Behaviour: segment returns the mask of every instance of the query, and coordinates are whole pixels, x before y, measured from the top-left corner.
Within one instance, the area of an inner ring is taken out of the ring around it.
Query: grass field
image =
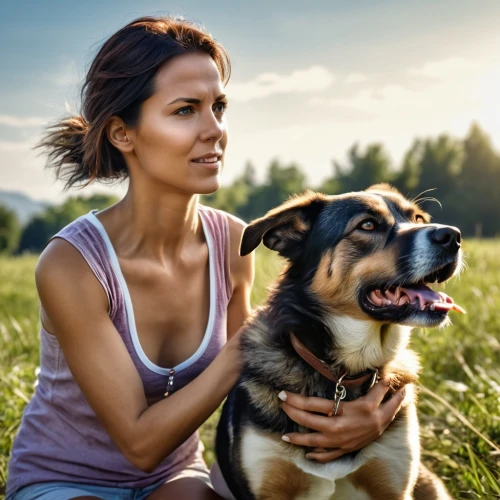
[[[421,355],[423,367],[421,377],[422,389],[419,406],[424,462],[442,477],[455,498],[500,498],[500,313],[500,240],[490,241],[468,241],[465,246],[468,267],[463,276],[446,286],[446,292],[468,311],[467,315],[452,314],[453,325],[443,330],[415,330],[411,346]],[[6,479],[9,452],[24,408],[33,394],[39,359],[38,326],[38,305],[33,275],[37,257],[27,256],[16,258],[0,258],[0,495]],[[259,250],[257,257],[257,275],[252,297],[254,306],[264,301],[266,287],[275,276],[281,264],[277,258],[265,250]],[[213,438],[218,415],[216,412],[202,427],[202,437],[207,448],[206,458],[209,463],[213,460]]]

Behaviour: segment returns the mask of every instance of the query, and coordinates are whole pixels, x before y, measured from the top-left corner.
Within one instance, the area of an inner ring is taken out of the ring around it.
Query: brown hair
[[[181,18],[171,17],[143,17],[133,21],[111,36],[102,46],[91,64],[81,91],[81,115],[67,118],[49,127],[37,147],[44,148],[48,155],[47,167],[55,169],[57,178],[65,180],[65,190],[76,184],[86,186],[95,180],[114,181],[128,177],[125,160],[119,151],[108,141],[106,130],[109,117],[118,116],[129,126],[135,126],[139,118],[141,104],[154,93],[154,77],[160,67],[175,56],[193,52],[204,52],[214,59],[224,83],[228,81],[230,74],[230,61],[226,51],[205,29]]]

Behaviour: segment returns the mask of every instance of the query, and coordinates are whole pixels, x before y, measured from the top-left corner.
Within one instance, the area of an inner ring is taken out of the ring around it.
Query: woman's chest
[[[145,355],[154,364],[162,368],[175,367],[187,359],[197,351],[206,333],[214,297],[211,297],[210,276],[208,259],[200,259],[198,262],[165,269],[160,269],[150,265],[138,265],[134,263],[120,262],[130,299],[129,307],[133,309],[134,324],[138,340]]]

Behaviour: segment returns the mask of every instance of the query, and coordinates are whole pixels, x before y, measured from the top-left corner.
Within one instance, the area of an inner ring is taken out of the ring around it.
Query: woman
[[[41,370],[35,395],[26,410],[12,452],[7,489],[8,499],[126,498],[219,498],[212,489],[196,429],[216,410],[238,378],[241,363],[238,348],[238,330],[250,312],[249,297],[254,274],[252,257],[240,258],[237,251],[244,223],[233,216],[199,205],[198,195],[218,190],[227,139],[225,83],[230,75],[229,61],[223,48],[201,28],[175,18],[141,18],[125,26],[104,43],[91,65],[82,92],[83,114],[51,127],[41,144],[49,150],[49,163],[70,185],[129,177],[129,189],[124,198],[110,208],[82,216],[53,237],[41,255],[36,270],[36,282],[41,304]],[[394,417],[400,398],[381,405],[387,387],[380,383],[366,397],[343,406],[341,450],[337,428],[333,425],[330,440],[335,456],[360,447],[377,437]],[[284,409],[293,419],[309,410],[312,399],[290,394]],[[331,461],[333,452],[317,452],[313,458]],[[313,446],[313,435],[305,435],[298,444]]]

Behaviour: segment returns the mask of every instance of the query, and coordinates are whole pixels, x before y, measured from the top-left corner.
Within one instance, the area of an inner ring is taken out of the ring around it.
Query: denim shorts
[[[156,489],[166,482],[164,480],[160,483],[141,488],[122,488],[101,486],[77,483],[63,482],[47,482],[31,484],[22,488],[5,500],[68,500],[77,497],[90,495],[95,496],[104,500],[143,500]]]
[[[47,482],[31,484],[21,488],[6,498],[6,500],[67,500],[81,496],[92,495],[104,500],[143,500],[156,489],[169,482],[186,477],[199,479],[211,487],[210,476],[209,470],[203,460],[196,460],[183,470],[173,476],[148,486],[137,488],[130,488],[110,487],[68,482]]]

